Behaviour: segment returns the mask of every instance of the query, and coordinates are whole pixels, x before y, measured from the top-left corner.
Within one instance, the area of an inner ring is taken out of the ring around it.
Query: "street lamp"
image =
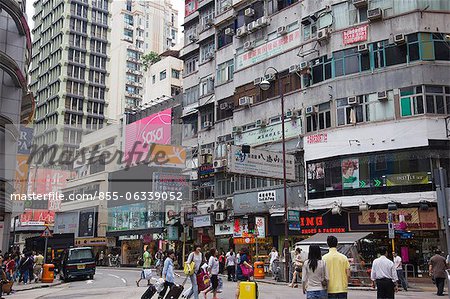
[[[267,91],[271,86],[270,82],[266,78],[267,72],[272,69],[276,75],[276,79],[278,79],[278,83],[280,95],[281,105],[281,113],[282,135],[282,149],[283,171],[283,183],[284,205],[284,233],[285,237],[284,244],[285,268],[285,273],[286,281],[289,282],[289,271],[290,255],[289,251],[288,228],[288,212],[287,193],[286,170],[286,160],[285,137],[285,123],[284,100],[284,96],[282,88],[282,82],[278,71],[273,67],[268,67],[264,74],[264,79],[259,85],[262,90]]]

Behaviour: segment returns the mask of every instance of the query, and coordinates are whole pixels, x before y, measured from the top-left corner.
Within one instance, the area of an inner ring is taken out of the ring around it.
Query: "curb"
[[[15,293],[23,291],[27,291],[37,289],[44,288],[48,288],[60,285],[64,282],[58,280],[51,284],[40,284],[34,285],[28,288],[18,289],[14,289],[13,287],[13,292]]]

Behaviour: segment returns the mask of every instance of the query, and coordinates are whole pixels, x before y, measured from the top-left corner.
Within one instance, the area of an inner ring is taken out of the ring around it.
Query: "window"
[[[217,84],[221,84],[229,81],[233,79],[234,73],[234,60],[230,60],[226,62],[219,65],[218,64],[217,77]]]
[[[227,35],[225,34],[225,30],[228,28],[235,30],[235,28],[234,24],[231,24],[227,26],[218,30],[217,35],[218,50],[225,46],[231,44],[233,41],[233,35]]]
[[[133,26],[133,17],[132,15],[124,14],[124,19],[125,23],[131,26]]]
[[[348,99],[346,98],[336,100],[337,116],[337,125],[339,126],[358,123],[362,122],[366,122],[368,117],[366,108],[364,109],[367,101],[367,97],[363,96],[357,96],[357,104],[353,105],[348,105]]]
[[[78,98],[70,97],[66,97],[65,102],[65,108],[69,110],[76,111],[83,111],[83,100]]]
[[[171,69],[171,74],[172,78],[179,79],[180,77],[180,71],[175,69]]]
[[[164,71],[161,71],[159,76],[160,80],[160,81],[165,79],[166,77],[166,70],[162,70]]]
[[[100,103],[96,102],[88,101],[87,106],[87,112],[91,114],[98,114],[103,115],[104,111],[104,103]]]
[[[358,52],[357,47],[351,48],[335,52],[333,52],[333,57],[335,69],[335,77],[346,75],[363,71],[370,70],[370,59],[368,53],[362,53]]]
[[[183,97],[183,105],[185,106],[189,105],[198,101],[199,93],[199,89],[198,85],[185,89]]]
[[[172,84],[171,89],[171,96],[175,96],[181,93],[181,87],[177,86],[173,86]]]
[[[323,56],[312,61],[311,75],[312,83],[313,84],[332,78],[332,60],[331,58],[327,58],[327,56]]]
[[[227,98],[218,102],[217,107],[217,120],[219,120],[231,117],[233,116],[233,108],[234,104],[233,101],[233,97],[229,97],[231,98]]]
[[[201,122],[201,129],[205,129],[208,128],[204,125],[209,122],[212,123],[214,122],[214,110],[212,109],[206,109],[206,110],[201,112],[200,114]],[[213,106],[212,104],[211,106]]]
[[[64,123],[65,125],[76,126],[81,126],[82,122],[82,115],[73,114],[73,113],[66,112],[64,115]]]
[[[197,114],[193,115],[195,116],[190,116],[183,119],[183,138],[191,138],[196,136],[197,135],[198,127],[198,121]]]
[[[446,86],[441,86],[428,85],[424,86],[415,86],[400,89],[401,96],[400,101],[401,117],[407,116],[416,115],[427,113],[430,114],[450,114],[450,87]]]
[[[198,70],[198,56],[194,56],[189,58],[185,60],[185,66],[184,71],[185,69],[185,75],[188,75]]]
[[[306,116],[306,130],[307,132],[311,132],[324,129],[331,127],[331,117],[330,102],[326,102],[318,105],[318,113],[313,113]]]
[[[200,81],[200,97],[203,96],[210,94],[214,92],[214,78],[210,76],[209,77],[203,78]]]
[[[152,75],[152,84],[155,84],[156,80],[156,76],[154,75]]]
[[[206,8],[202,8],[202,10],[200,14],[200,23],[203,29],[205,30],[211,28],[211,26],[214,22],[214,5],[211,5]]]
[[[133,37],[133,30],[127,29],[125,27],[124,32],[124,36],[132,39]]]
[[[203,63],[210,60],[213,56],[214,54],[214,49],[215,45],[214,40],[212,40],[201,46],[200,51],[201,63]]]

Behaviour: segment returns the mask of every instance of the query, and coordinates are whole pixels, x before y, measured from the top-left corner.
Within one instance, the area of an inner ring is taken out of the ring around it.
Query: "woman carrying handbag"
[[[236,299],[238,299],[240,294],[240,284],[241,282],[250,281],[253,276],[254,272],[253,268],[251,265],[248,248],[243,248],[239,260],[236,270],[236,277],[238,281],[237,286],[236,295]]]
[[[303,293],[306,294],[306,299],[324,299],[328,298],[327,292],[328,278],[328,271],[326,266],[325,261],[322,260],[320,247],[316,245],[311,245],[309,248],[308,258],[303,265],[302,271],[302,275]]]

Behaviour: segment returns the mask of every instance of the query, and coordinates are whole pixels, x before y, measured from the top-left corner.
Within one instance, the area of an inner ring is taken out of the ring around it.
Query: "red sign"
[[[331,233],[342,233],[347,231],[348,227],[347,214],[343,212],[342,215],[333,215],[330,213],[322,214],[306,212],[301,212],[299,220],[301,234]]]
[[[320,133],[316,134],[307,136],[307,143],[309,144],[326,143],[327,143],[327,137],[328,139],[327,133]]]
[[[48,238],[53,236],[49,228],[47,227],[46,227],[43,232],[42,232],[40,236],[43,237]]]
[[[368,40],[367,39],[367,33],[368,25],[362,25],[364,26],[355,27],[344,31],[343,34],[343,41],[344,45],[352,44],[355,43]]]
[[[48,224],[54,225],[55,212],[54,211],[46,210],[28,210],[21,214],[20,216],[20,220],[21,226],[29,225],[30,226],[34,225],[36,226]]]

